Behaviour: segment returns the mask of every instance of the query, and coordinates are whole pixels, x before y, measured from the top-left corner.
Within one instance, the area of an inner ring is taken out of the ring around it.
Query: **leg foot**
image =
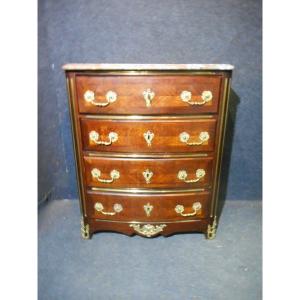
[[[215,215],[214,220],[212,225],[209,224],[207,229],[206,238],[210,240],[214,239],[216,236],[217,223],[217,219]]]
[[[81,235],[83,239],[90,239],[91,237],[89,230],[89,224],[85,224],[84,221],[83,217],[81,220]]]

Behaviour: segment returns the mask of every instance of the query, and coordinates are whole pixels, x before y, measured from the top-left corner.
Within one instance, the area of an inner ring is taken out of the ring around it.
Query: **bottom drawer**
[[[87,194],[87,203],[88,217],[97,219],[121,221],[145,221],[143,222],[153,221],[170,220],[174,221],[188,219],[196,219],[209,217],[209,212],[211,196],[211,193],[207,191],[197,192],[191,192],[160,194],[140,194],[124,193],[102,192],[89,191]]]

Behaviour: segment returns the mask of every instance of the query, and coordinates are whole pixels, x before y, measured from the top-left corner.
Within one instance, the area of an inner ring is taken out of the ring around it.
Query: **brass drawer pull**
[[[150,224],[146,224],[141,226],[140,224],[130,224],[129,227],[133,227],[134,230],[143,235],[147,237],[150,237],[155,235],[164,230],[162,229],[167,226],[166,224],[154,225]]]
[[[155,93],[149,88],[143,92],[144,99],[146,102],[146,106],[149,107],[151,106],[151,101],[154,99]]]
[[[114,204],[113,208],[114,212],[107,212],[103,211],[104,208],[101,202],[96,202],[94,206],[95,210],[98,212],[100,212],[105,215],[115,215],[116,213],[120,213],[123,209],[122,205],[117,203],[115,204]]]
[[[114,132],[110,132],[108,136],[108,141],[99,141],[99,133],[95,131],[91,131],[89,134],[89,140],[98,145],[106,145],[106,146],[110,145],[118,140],[118,134]]]
[[[84,98],[86,102],[90,103],[96,106],[99,106],[104,107],[110,104],[111,103],[115,102],[117,99],[117,94],[113,91],[108,91],[105,96],[106,102],[96,102],[95,99],[95,94],[93,91],[89,90],[87,90],[84,94]]]
[[[151,143],[154,137],[154,133],[148,130],[148,131],[143,134],[144,137],[147,143],[148,147],[152,146],[151,145]]]
[[[180,95],[180,97],[182,101],[187,103],[191,105],[203,105],[212,100],[213,98],[212,92],[210,91],[203,91],[201,95],[202,100],[200,101],[191,101],[192,97],[192,93],[189,91],[182,91]]]
[[[196,177],[197,178],[188,180],[186,179],[188,175],[186,171],[184,170],[180,170],[177,175],[178,179],[184,181],[186,183],[193,183],[197,182],[202,178],[204,177],[206,173],[204,169],[197,169],[196,172]]]
[[[194,211],[195,212],[189,213],[183,213],[185,209],[183,205],[176,205],[175,210],[176,213],[181,215],[182,216],[187,217],[196,215],[199,210],[201,210],[202,205],[201,204],[200,202],[195,202],[192,207]]]
[[[91,170],[92,177],[98,180],[99,182],[104,183],[112,183],[115,179],[119,179],[120,178],[120,174],[119,171],[115,170],[112,170],[110,173],[111,179],[103,179],[99,178],[101,175],[101,171],[99,169],[95,168]]]
[[[200,142],[188,142],[190,135],[186,132],[184,132],[180,133],[179,138],[181,142],[191,146],[196,146],[201,145],[207,141],[208,141],[210,137],[208,132],[204,131],[205,132],[200,132],[199,137]]]

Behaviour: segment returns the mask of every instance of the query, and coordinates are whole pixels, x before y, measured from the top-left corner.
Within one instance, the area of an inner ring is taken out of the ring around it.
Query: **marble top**
[[[104,64],[76,63],[72,63],[70,64],[65,64],[62,68],[67,71],[70,70],[222,70],[233,70],[235,66],[228,64],[110,64],[104,63]]]

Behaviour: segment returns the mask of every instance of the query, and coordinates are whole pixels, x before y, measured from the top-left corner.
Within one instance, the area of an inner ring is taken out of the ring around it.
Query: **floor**
[[[255,300],[262,299],[262,260],[261,201],[226,201],[221,218],[216,239],[210,241],[205,239],[203,234],[187,234],[175,235],[167,238],[159,237],[150,239],[137,236],[131,237],[114,233],[102,233],[94,234],[92,240],[82,240],[80,236],[80,217],[78,201],[70,200],[52,200],[39,209],[39,300],[92,300],[96,299],[131,300],[150,300],[154,299],[179,300],[199,299],[204,300]]]

